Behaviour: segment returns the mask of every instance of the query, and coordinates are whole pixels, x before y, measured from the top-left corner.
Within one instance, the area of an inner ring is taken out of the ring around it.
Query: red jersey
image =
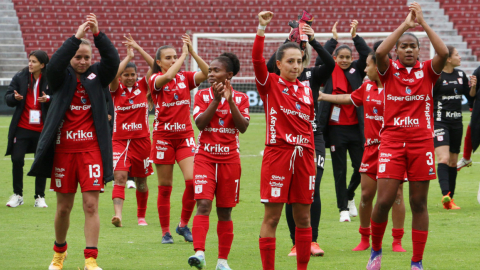
[[[331,104],[329,125],[354,125],[358,124],[356,109],[354,105],[345,105]],[[346,94],[350,94],[353,92],[351,87],[352,86],[348,85],[348,89],[346,93],[338,89],[334,89],[332,93],[334,95]],[[334,115],[338,114],[338,118]]]
[[[266,146],[283,146],[287,145],[308,147],[307,148],[314,149],[313,132],[312,123],[315,117],[312,93],[311,89],[300,82],[297,78],[295,82],[289,82],[274,73],[268,73],[263,54],[264,38],[257,35],[255,39],[252,53],[257,89],[264,104],[266,120]]]
[[[24,97],[25,101],[25,105],[19,122],[18,127],[38,132],[41,132],[43,128],[43,124],[41,107],[41,103],[37,99],[41,96],[40,89],[40,80],[42,75],[41,74],[34,84],[33,81],[34,79],[32,74],[30,74],[31,78],[31,82]],[[40,115],[40,124],[34,124],[30,123],[30,110],[35,110],[39,111]]]
[[[175,75],[175,78],[159,89],[155,88],[155,81],[158,76],[162,76],[164,74],[160,72],[159,73],[152,75],[149,80],[149,86],[151,90],[152,96],[155,106],[154,134],[158,135],[166,139],[177,139],[193,137],[194,135],[190,115],[190,106],[191,102],[190,91],[198,86],[195,83],[194,76],[196,72],[180,72]]]
[[[98,143],[96,131],[94,124],[91,107],[91,103],[87,94],[80,81],[77,78],[77,87],[70,105],[65,114],[64,118],[60,124],[57,136],[55,152],[74,153],[100,150]]]
[[[147,100],[148,86],[145,78],[142,78],[130,89],[120,83],[116,91],[111,91],[112,98],[114,103],[115,113],[113,135],[113,140],[119,140],[149,137],[150,135],[148,116],[148,104]]]
[[[239,131],[235,126],[234,122],[228,101],[223,97],[218,107],[210,122],[198,135],[198,142],[195,156],[195,160],[203,160],[215,163],[240,163],[239,152]],[[206,110],[214,98],[212,87],[207,89],[199,90],[195,95],[193,115],[195,119]],[[243,117],[249,119],[249,99],[245,94],[232,89],[233,99]]]
[[[380,135],[379,133],[383,123],[383,110],[384,93],[383,88],[378,88],[375,82],[368,81],[362,84],[363,85],[351,94],[351,100],[356,107],[360,106],[364,106],[364,126],[365,146],[369,146],[375,144],[380,144]]]
[[[384,123],[381,132],[382,139],[386,138],[392,141],[418,141],[433,138],[433,88],[440,74],[435,73],[432,66],[432,59],[422,63],[418,62],[411,68],[406,68],[398,61],[389,60],[390,64],[384,74],[379,73],[380,79],[385,88],[384,99],[384,110]]]

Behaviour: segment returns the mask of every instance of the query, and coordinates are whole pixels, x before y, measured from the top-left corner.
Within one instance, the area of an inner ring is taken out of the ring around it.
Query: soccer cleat
[[[297,256],[296,248],[295,244],[291,249],[290,254],[289,252],[288,256]]]
[[[349,215],[352,217],[356,217],[358,214],[357,207],[356,209],[355,200],[353,199],[351,200],[349,200],[348,203],[347,207],[349,208]]]
[[[148,225],[145,219],[146,218],[138,218],[138,225],[141,226],[146,226]]]
[[[411,270],[423,270],[423,268],[422,261],[417,262],[413,262],[412,260],[411,265]]]
[[[443,205],[443,208],[448,210],[451,209],[451,200],[452,200],[449,195],[450,195],[450,191],[447,195],[443,196],[441,201]]]
[[[366,267],[367,270],[377,270],[381,269],[382,250],[381,248],[379,251],[374,251],[372,247],[371,251],[371,255],[370,258]]]
[[[177,224],[176,233],[184,237],[185,242],[193,242],[193,238],[190,230],[187,226],[181,227],[178,225]]]
[[[19,195],[15,194],[13,194],[10,198],[8,202],[7,201],[6,206],[11,207],[13,208],[21,205],[24,204],[23,197]]]
[[[63,264],[67,256],[67,251],[60,253],[55,252],[54,255],[53,259],[49,267],[49,270],[58,270],[63,269]]]
[[[472,161],[471,159],[467,160],[463,158],[461,158],[461,160],[457,162],[457,171],[459,171],[464,167],[468,167],[472,166]]]
[[[193,266],[197,268],[198,269],[204,269],[206,266],[205,256],[203,255],[199,255],[195,254],[195,255],[189,257],[188,262],[188,263],[191,267]]]
[[[164,244],[173,244],[174,242],[172,235],[168,232],[162,237],[161,243]]]
[[[122,223],[120,218],[116,216],[113,216],[111,222],[115,227],[122,227]]]
[[[84,270],[102,270],[102,268],[98,267],[97,263],[95,258],[91,257],[85,260],[85,265]]]
[[[131,180],[127,180],[126,185],[128,189],[136,189],[135,181]]]
[[[45,201],[45,198],[40,196],[35,200],[35,202],[34,207],[47,208],[48,206]]]
[[[216,270],[232,270],[229,266],[226,260],[220,259],[219,260],[217,263]]]
[[[454,203],[454,199],[451,199],[450,206],[452,207],[449,209],[455,210],[462,209]]]
[[[315,257],[322,256],[324,255],[324,251],[320,248],[318,243],[314,242],[312,242],[311,245],[311,255]]]
[[[349,211],[341,211],[340,214],[340,222],[349,222],[351,221]]]

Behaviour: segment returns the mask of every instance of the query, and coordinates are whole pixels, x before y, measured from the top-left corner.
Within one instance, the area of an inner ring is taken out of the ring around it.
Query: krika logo
[[[304,138],[302,135],[298,135],[294,137],[292,134],[286,134],[286,141],[290,143],[299,144],[308,144],[309,142],[308,138]]]
[[[177,100],[179,99],[177,98],[179,98],[177,94],[174,94],[174,99]]]
[[[402,118],[398,117],[394,118],[394,125],[397,126],[410,126],[408,127],[418,126],[419,124],[419,119],[413,118],[411,118],[409,116]]]
[[[212,153],[229,153],[229,147],[225,146],[220,145],[222,144],[217,144],[213,145],[213,146],[209,144],[205,144],[204,149],[204,151]]]
[[[406,93],[410,95],[412,92],[412,90],[408,87],[406,87]]]
[[[87,99],[85,97],[81,97],[81,100],[82,104],[86,104],[87,103]]]
[[[85,132],[82,130],[78,130],[78,131],[74,133],[73,131],[67,131],[66,134],[66,138],[69,139],[73,139],[75,140],[80,139],[84,140],[88,139],[92,139],[93,137],[93,133],[91,132]]]
[[[297,110],[300,110],[301,109],[301,105],[297,102],[295,106]]]
[[[181,124],[176,122],[172,124],[170,123],[165,123],[164,128],[166,130],[185,130],[186,126],[185,124]]]
[[[219,125],[224,126],[224,120],[220,118],[219,121]]]
[[[131,124],[125,123],[122,124],[122,129],[125,130],[131,131],[136,130],[142,130],[142,124],[130,123]]]

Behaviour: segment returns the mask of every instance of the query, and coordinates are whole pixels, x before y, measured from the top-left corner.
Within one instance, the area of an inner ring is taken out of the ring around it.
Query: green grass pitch
[[[111,197],[112,187],[110,183],[100,198],[99,212],[101,223],[98,264],[104,269],[190,269],[186,260],[194,253],[192,243],[186,243],[174,231],[180,215],[184,182],[178,166],[174,168],[174,186],[171,198],[171,230],[175,241],[174,245],[161,245],[161,233],[156,206],[158,185],[156,175],[149,177],[148,183],[150,190],[146,219],[149,225],[144,227],[136,225],[135,190],[127,190],[123,214],[123,228],[116,228],[109,222],[114,212]],[[429,235],[424,258],[424,269],[480,269],[480,207],[476,199],[479,183],[480,153],[472,156],[475,162],[472,167],[463,169],[458,175],[455,202],[463,209],[446,211],[440,203],[441,195],[437,180],[431,181],[428,205],[430,217]],[[55,193],[48,191],[51,179],[47,180],[46,201],[49,207],[45,209],[34,208],[34,178],[24,176],[24,196],[25,204],[17,208],[9,208],[4,205],[12,194],[11,165],[10,157],[2,157],[0,165],[0,249],[0,264],[2,269],[47,269],[53,255],[54,229],[53,224],[56,205]],[[240,203],[232,212],[235,236],[228,263],[234,270],[245,269],[262,269],[258,245],[258,235],[264,212],[259,196],[259,178],[262,158],[259,152],[264,149],[265,131],[264,114],[253,114],[248,132],[240,136],[242,170]],[[351,251],[359,242],[359,217],[353,218],[351,223],[339,223],[330,155],[327,149],[327,160],[321,186],[322,212],[319,235],[319,244],[325,251],[325,257],[310,258],[309,269],[365,269],[370,251],[355,252]],[[81,194],[77,193],[75,205],[72,212],[70,229],[67,237],[69,254],[63,269],[83,269],[84,263],[83,250],[85,246],[83,231],[84,217],[81,205]],[[412,252],[411,239],[411,214],[408,203],[403,243],[406,253],[392,253],[391,220],[387,228],[384,243],[383,269],[409,269]],[[282,218],[277,231],[276,269],[296,269],[296,258],[286,256],[292,246],[284,216]],[[216,212],[212,210],[206,246],[207,269],[215,269],[217,257]],[[3,139],[0,143],[0,152],[5,153],[10,117],[0,117],[0,135]],[[30,168],[33,155],[27,155],[24,172]],[[466,129],[470,115],[465,113],[464,123]],[[357,206],[360,199],[360,187],[356,197]],[[405,188],[405,196],[408,202],[408,189]],[[352,170],[349,166],[349,176]]]

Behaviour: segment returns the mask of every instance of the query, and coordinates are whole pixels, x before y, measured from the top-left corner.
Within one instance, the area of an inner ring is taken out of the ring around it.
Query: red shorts
[[[135,177],[144,178],[149,176],[153,174],[153,169],[149,161],[149,157],[151,146],[151,142],[149,136],[144,138],[139,138],[127,140],[115,140],[112,142],[113,148],[113,157],[114,171],[127,171],[131,177]]]
[[[433,138],[427,140],[412,142],[394,142],[382,140],[380,147],[378,158],[378,171],[377,175],[378,179],[385,178],[403,180],[407,177],[409,181],[423,181],[436,179],[435,160]]]
[[[54,154],[54,159],[50,189],[60,193],[76,193],[78,184],[80,183],[82,193],[88,191],[97,191],[104,192],[103,169],[103,165],[100,151],[90,151],[92,152],[70,153],[60,153],[58,152]]]
[[[260,190],[262,203],[291,203],[312,204],[315,186],[315,170],[316,164],[314,160],[314,153],[313,149],[299,147],[283,148],[267,146],[264,151],[261,172],[261,185]]]
[[[195,194],[194,196],[195,200],[206,199],[213,201],[214,195],[216,198],[216,207],[227,208],[235,207],[239,200],[240,187],[241,165],[238,163],[214,163],[202,161],[195,161],[194,166],[194,176]]]
[[[378,165],[378,160],[379,144],[373,144],[375,145],[366,146],[363,153],[362,162],[359,171],[361,173],[365,173],[374,180],[376,180]]]
[[[153,142],[151,148],[150,157],[150,161],[156,164],[175,164],[175,160],[178,162],[186,158],[194,156],[195,148],[195,141],[193,137],[186,138],[180,139],[163,139],[153,134]]]

